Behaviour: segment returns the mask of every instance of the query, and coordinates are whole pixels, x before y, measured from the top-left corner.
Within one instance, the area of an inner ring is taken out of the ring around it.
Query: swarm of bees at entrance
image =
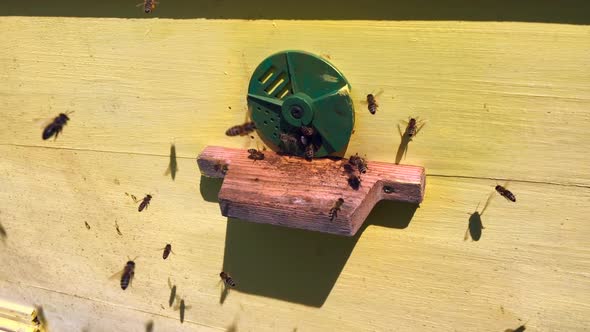
[[[357,190],[360,188],[361,182],[361,174],[365,174],[367,170],[367,165],[365,159],[361,157],[357,153],[349,158],[348,162],[343,165],[344,170],[348,177],[348,183],[352,189]]]
[[[306,160],[310,161],[314,158],[315,154],[318,149],[320,139],[315,129],[310,126],[302,126],[295,130],[290,132],[284,132],[279,135],[279,138],[281,142],[279,147],[282,153],[290,155],[303,155]]]

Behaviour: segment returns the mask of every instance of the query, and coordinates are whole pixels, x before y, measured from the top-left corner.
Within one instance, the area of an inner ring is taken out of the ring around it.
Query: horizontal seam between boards
[[[579,184],[575,183],[565,183],[541,181],[529,180],[522,180],[502,178],[454,175],[440,174],[434,174],[426,174],[426,177],[439,178],[455,178],[466,179],[483,180],[506,181],[521,183],[540,184],[556,186],[590,189],[590,185]],[[99,150],[79,148],[59,147],[42,146],[34,145],[29,145],[9,143],[0,143],[0,146],[11,146],[29,148],[52,149],[59,150],[72,151],[91,152],[106,153],[141,156],[151,156],[169,158],[169,154],[158,154],[138,152],[115,151],[107,150]],[[193,160],[197,157],[188,157],[178,156],[175,158],[180,159]]]
[[[72,294],[62,291],[51,289],[46,288],[41,286],[32,285],[21,282],[18,282],[6,279],[3,279],[3,281],[21,286],[29,287],[67,296],[71,296],[80,299],[100,303],[109,306],[117,308],[122,308],[139,312],[173,320],[175,321],[179,319],[169,316],[168,316],[154,312],[152,312],[141,309],[126,306],[98,299],[91,298],[82,296],[76,294]],[[212,326],[185,319],[184,322],[207,327],[217,329],[221,331],[225,331],[225,329],[220,327]]]

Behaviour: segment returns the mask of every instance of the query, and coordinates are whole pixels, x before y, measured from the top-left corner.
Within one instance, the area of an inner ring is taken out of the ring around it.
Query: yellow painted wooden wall
[[[176,20],[163,0],[160,10],[171,18],[144,18],[137,8],[116,2],[125,14],[106,17],[97,4],[95,17],[82,17],[47,6],[48,15],[36,14],[39,8],[14,3],[0,19],[0,223],[6,234],[0,246],[0,297],[17,303],[42,305],[53,331],[143,331],[145,322],[154,320],[155,331],[364,331],[503,331],[526,323],[530,331],[582,331],[590,329],[590,259],[588,210],[590,206],[590,27],[586,24],[547,20],[491,22],[493,15],[479,20],[437,19],[435,9],[426,20],[387,18],[382,4],[373,21],[349,8],[343,17],[323,20],[241,20],[239,6],[228,13],[229,19],[186,17]],[[425,201],[416,211],[397,203],[378,204],[360,235],[346,238],[224,219],[214,198],[221,182],[201,178],[194,159],[207,144],[241,148],[256,145],[255,141],[224,136],[226,127],[244,121],[246,89],[251,72],[268,54],[287,49],[300,49],[329,57],[352,84],[356,110],[356,130],[348,151],[366,154],[368,159],[393,162],[400,141],[396,125],[411,115],[426,119],[427,125],[411,145],[405,163],[425,166],[428,175]],[[495,184],[509,179],[518,201],[514,204],[496,196],[482,217],[485,228],[480,241],[463,241],[470,214],[487,198]],[[40,120],[75,110],[62,135],[56,140],[42,141]],[[124,292],[110,276],[122,268],[128,257],[138,256],[134,284]],[[168,307],[169,277],[190,307],[181,325],[178,312]],[[378,113],[372,117],[360,102],[365,94],[383,89]],[[179,169],[175,182],[165,174],[171,142],[176,143]],[[217,273],[227,269],[239,283],[236,290],[222,294]],[[150,209],[141,213],[125,193],[154,195]],[[171,241],[175,254],[163,261],[159,249]],[[228,3],[206,1],[210,11]]]

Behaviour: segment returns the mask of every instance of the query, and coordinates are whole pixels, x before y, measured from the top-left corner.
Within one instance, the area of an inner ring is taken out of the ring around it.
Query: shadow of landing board
[[[0,16],[49,16],[72,17],[168,18],[185,19],[196,18],[219,19],[277,19],[294,20],[426,20],[536,22],[582,24],[590,24],[590,2],[581,0],[558,1],[540,0],[533,1],[489,0],[482,1],[454,0],[445,1],[425,0],[411,2],[398,0],[369,0],[357,5],[343,5],[343,1],[331,0],[322,1],[322,6],[311,0],[291,2],[274,3],[262,0],[241,1],[221,0],[161,0],[153,13],[146,15],[141,8],[135,6],[140,0],[134,2],[115,0],[108,0],[88,2],[76,0],[54,0],[49,4],[43,0],[30,0],[28,1],[9,1],[3,4]]]
[[[222,294],[221,303],[226,295],[231,297],[231,292],[236,291],[274,298],[320,308],[325,302],[364,230],[369,224],[401,229],[407,228],[416,210],[416,205],[405,203],[382,201],[376,206],[359,232],[353,237],[348,237],[250,222],[229,218],[227,222],[223,270],[228,272],[238,284],[229,294]]]

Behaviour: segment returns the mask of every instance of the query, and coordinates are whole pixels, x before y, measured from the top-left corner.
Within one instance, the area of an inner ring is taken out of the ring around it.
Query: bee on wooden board
[[[354,190],[358,190],[360,187],[361,183],[361,179],[358,175],[354,174],[350,174],[348,178],[348,183],[351,187]]]
[[[142,200],[138,208],[138,212],[140,212],[147,208],[150,203],[152,196],[149,194],[147,194]]]
[[[360,173],[364,174],[367,170],[367,165],[365,160],[359,156],[358,157],[358,153],[349,158],[349,163],[357,167]]]
[[[127,289],[130,284],[131,284],[134,277],[135,271],[135,267],[136,265],[134,261],[138,258],[136,256],[133,260],[129,259],[125,266],[123,270],[114,274],[111,278],[115,278],[119,276],[121,276],[120,283],[120,285],[123,290]]]
[[[411,118],[411,116],[407,122],[402,120],[403,121],[401,122],[406,124],[406,128],[403,134],[401,133],[401,129],[399,125],[398,124],[398,129],[402,137],[406,137],[410,140],[417,135],[425,124],[422,120],[419,120],[419,118]]]
[[[220,277],[226,285],[232,287],[236,287],[236,283],[228,273],[222,271],[219,275],[220,275]]]
[[[228,169],[228,165],[219,161],[214,165],[214,170],[223,174],[224,175],[227,173]]]
[[[152,12],[155,8],[157,3],[158,4],[160,3],[154,0],[144,0],[144,2],[142,3],[137,4],[137,7],[143,6],[144,12],[148,14]]]
[[[245,124],[239,125],[234,126],[228,129],[225,134],[228,136],[243,136],[247,135],[255,130],[256,130],[256,126],[254,122],[246,122]]]
[[[248,154],[249,152],[248,159],[251,159],[255,161],[258,160],[264,160],[265,156],[263,152],[256,149],[255,149],[252,148],[247,150]],[[263,150],[266,150],[264,147]]]
[[[305,148],[305,150],[304,155],[306,160],[310,161],[314,158],[315,152],[315,148],[313,144],[308,144]]]
[[[92,229],[91,228],[89,224],[85,221],[85,225],[88,230]]]
[[[338,199],[334,204],[330,210],[329,213],[329,217],[331,221],[332,221],[337,218],[337,215],[341,208],[344,202],[344,199],[342,198],[338,198]]]
[[[42,139],[46,140],[55,135],[56,140],[59,134],[63,129],[63,125],[64,127],[70,119],[67,114],[70,114],[74,112],[69,112],[67,113],[61,113],[56,117],[55,117],[51,123],[46,126],[42,134]]]
[[[506,190],[507,184],[507,182],[504,186],[498,185],[495,186],[495,190],[502,196],[506,198],[508,200],[514,202],[516,201],[515,195],[510,191],[507,188]]]

